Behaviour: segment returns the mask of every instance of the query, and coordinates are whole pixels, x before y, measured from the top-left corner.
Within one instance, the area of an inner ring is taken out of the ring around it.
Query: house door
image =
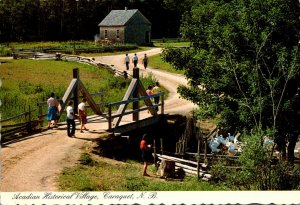
[[[150,33],[151,32],[147,31],[145,33],[145,43],[148,44],[150,43]]]

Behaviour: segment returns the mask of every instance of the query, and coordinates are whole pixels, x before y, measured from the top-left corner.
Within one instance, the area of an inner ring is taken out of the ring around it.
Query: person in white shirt
[[[68,137],[75,137],[75,120],[76,114],[75,116],[74,110],[72,106],[73,105],[73,101],[69,101],[68,104],[67,109],[66,107],[67,117],[66,115],[67,121],[67,133]]]
[[[130,59],[127,53],[126,54],[125,58],[126,70],[129,70],[129,67]]]
[[[89,130],[85,127],[85,125],[87,122],[87,115],[86,104],[86,100],[87,99],[83,98],[81,103],[78,106],[78,112],[80,123],[81,123],[80,132],[83,133],[83,129],[85,130]]]

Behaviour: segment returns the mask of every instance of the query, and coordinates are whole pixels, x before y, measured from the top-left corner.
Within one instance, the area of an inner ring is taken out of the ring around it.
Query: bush
[[[12,54],[12,49],[8,47],[4,46],[1,46],[0,44],[0,56],[11,56]]]
[[[244,137],[244,142],[243,151],[241,155],[238,160],[241,167],[241,170],[237,172],[224,168],[225,163],[221,161],[213,166],[212,173],[215,178],[222,181],[226,181],[226,184],[230,186],[235,186],[240,189],[247,190],[286,190],[299,189],[300,185],[300,166],[293,167],[292,165],[285,161],[277,161],[275,164],[272,160],[271,151],[264,146],[261,139],[262,134],[252,134]]]

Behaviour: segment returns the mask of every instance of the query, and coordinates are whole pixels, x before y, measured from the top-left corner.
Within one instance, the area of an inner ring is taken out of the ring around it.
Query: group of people
[[[81,125],[80,128],[80,132],[83,133],[83,130],[88,130],[85,126],[87,122],[87,119],[86,98],[82,98],[82,102],[78,105],[78,115],[76,115],[73,107],[74,103],[73,101],[69,101],[66,108],[67,135],[69,137],[75,137],[75,130],[76,126],[75,123],[75,119],[79,119]],[[51,93],[50,97],[47,101],[48,107],[47,117],[48,123],[48,128],[50,128],[52,122],[54,122],[54,126],[57,127],[58,117],[61,110],[59,108],[60,106],[58,101],[55,97],[54,93]],[[140,148],[142,156],[142,158],[144,162],[143,172],[143,176],[149,176],[147,172],[147,168],[149,164],[152,160],[151,149],[151,145],[149,142],[149,138],[147,134],[144,134],[142,139],[140,143]],[[156,86],[159,86],[158,82]]]
[[[129,53],[126,53],[125,58],[126,71],[127,70],[129,70],[130,58],[128,54]],[[148,58],[147,54],[144,54],[144,58],[142,59],[143,61],[144,69],[146,69],[148,65]],[[138,61],[138,57],[136,53],[135,53],[132,59],[132,64],[133,62],[134,67],[137,67]]]
[[[150,85],[150,87],[149,85],[146,91],[147,95],[149,96],[160,93],[161,91],[159,82],[156,82],[154,87]],[[155,96],[154,99],[154,104],[158,104],[159,102],[159,96]],[[156,106],[156,110],[158,111],[158,109]]]
[[[75,120],[78,118],[80,122],[80,132],[83,133],[83,130],[88,130],[86,127],[87,119],[86,98],[82,98],[81,102],[78,106],[78,115],[76,115],[73,106],[73,101],[69,101],[67,105],[66,112],[67,132],[67,136],[70,137],[75,137],[75,127],[76,129]],[[55,93],[51,93],[50,97],[47,101],[48,107],[47,117],[48,123],[48,129],[52,128],[51,127],[51,123],[53,122],[54,127],[57,127],[57,123],[59,119],[59,114],[61,110],[60,105],[58,101],[55,97]]]

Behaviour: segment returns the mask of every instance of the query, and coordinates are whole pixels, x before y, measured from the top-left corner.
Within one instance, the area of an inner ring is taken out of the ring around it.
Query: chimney
[[[125,11],[129,10],[127,9],[129,8],[125,7]]]

